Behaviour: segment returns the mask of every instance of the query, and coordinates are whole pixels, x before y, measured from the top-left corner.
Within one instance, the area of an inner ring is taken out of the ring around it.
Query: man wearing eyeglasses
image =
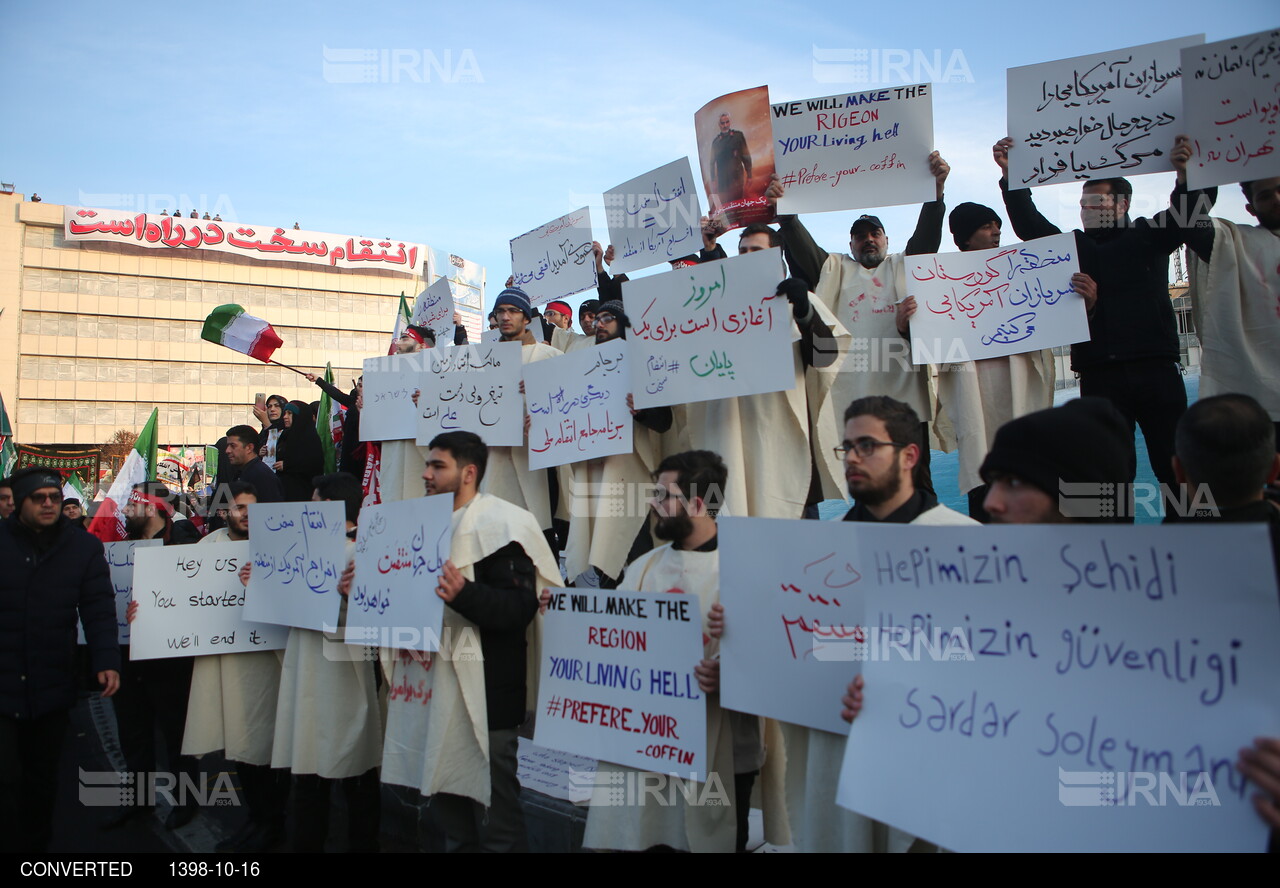
[[[0,648],[0,850],[29,853],[44,851],[50,838],[60,755],[67,730],[69,709],[77,702],[73,658],[77,612],[84,628],[91,664],[104,696],[113,696],[119,687],[120,650],[117,643],[114,594],[101,540],[76,528],[62,514],[62,479],[56,472],[34,467],[18,471],[10,480],[16,511],[0,523]]]
[[[919,417],[909,405],[885,396],[869,396],[851,402],[845,413],[844,440],[835,449],[837,457],[842,459],[849,492],[855,503],[842,520],[852,521],[949,526],[978,524],[974,520],[939,504],[933,493],[915,488],[913,471],[921,457],[923,447]]]
[[[919,415],[908,404],[885,396],[868,396],[853,401],[845,411],[843,441],[834,450],[842,462],[849,493],[856,502],[844,517],[844,521],[945,526],[977,525],[977,521],[939,504],[934,494],[916,487],[914,470],[921,457],[923,445]],[[813,779],[815,774],[838,774],[843,757],[845,737],[784,722],[782,726],[787,752],[787,805],[795,844],[804,851],[906,851],[919,843],[915,837],[836,806],[836,780]]]

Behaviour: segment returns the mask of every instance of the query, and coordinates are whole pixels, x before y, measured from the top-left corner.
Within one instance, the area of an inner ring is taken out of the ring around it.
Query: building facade
[[[199,338],[205,317],[219,304],[236,303],[272,324],[284,341],[274,360],[319,374],[330,362],[338,386],[349,390],[367,357],[386,354],[402,292],[410,300],[441,272],[429,271],[430,258],[423,256],[415,273],[257,260],[206,249],[148,248],[125,243],[70,241],[64,236],[64,206],[25,200],[22,194],[0,194],[0,384],[18,442],[67,445],[106,443],[118,429],[139,431],[154,406],[159,408],[159,441],[170,446],[212,444],[232,425],[255,422],[251,410],[257,392],[310,402],[319,399],[318,388],[285,368],[262,363]],[[472,267],[467,277],[480,285],[459,308],[468,326],[478,332],[483,315],[483,269]]]

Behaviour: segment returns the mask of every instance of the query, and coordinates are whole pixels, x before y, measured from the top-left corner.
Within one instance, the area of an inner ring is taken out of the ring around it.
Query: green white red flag
[[[225,304],[214,309],[205,321],[201,335],[201,339],[222,345],[266,363],[274,352],[283,342],[272,326],[266,321],[248,314],[238,304]]]
[[[157,429],[158,409],[153,409],[152,413],[114,480],[105,498],[100,504],[88,529],[106,543],[125,539],[125,507],[138,485],[155,479],[157,462]]]

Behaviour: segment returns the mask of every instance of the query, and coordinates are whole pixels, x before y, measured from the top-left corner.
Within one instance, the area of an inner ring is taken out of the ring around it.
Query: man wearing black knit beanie
[[[1002,425],[979,473],[989,488],[984,504],[992,523],[1030,524],[1072,522],[1107,523],[1117,521],[1117,513],[1131,515],[1133,509],[1115,508],[1116,499],[1123,491],[1131,476],[1134,454],[1133,440],[1126,420],[1108,400],[1100,398],[1078,398],[1059,407],[1033,412]]]

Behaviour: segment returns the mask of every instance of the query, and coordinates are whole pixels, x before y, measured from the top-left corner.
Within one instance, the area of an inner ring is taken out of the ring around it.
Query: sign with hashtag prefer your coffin
[[[544,747],[701,782],[707,775],[706,702],[692,669],[703,657],[702,625],[697,596],[616,591],[551,590],[551,601],[545,616],[535,742]]]

